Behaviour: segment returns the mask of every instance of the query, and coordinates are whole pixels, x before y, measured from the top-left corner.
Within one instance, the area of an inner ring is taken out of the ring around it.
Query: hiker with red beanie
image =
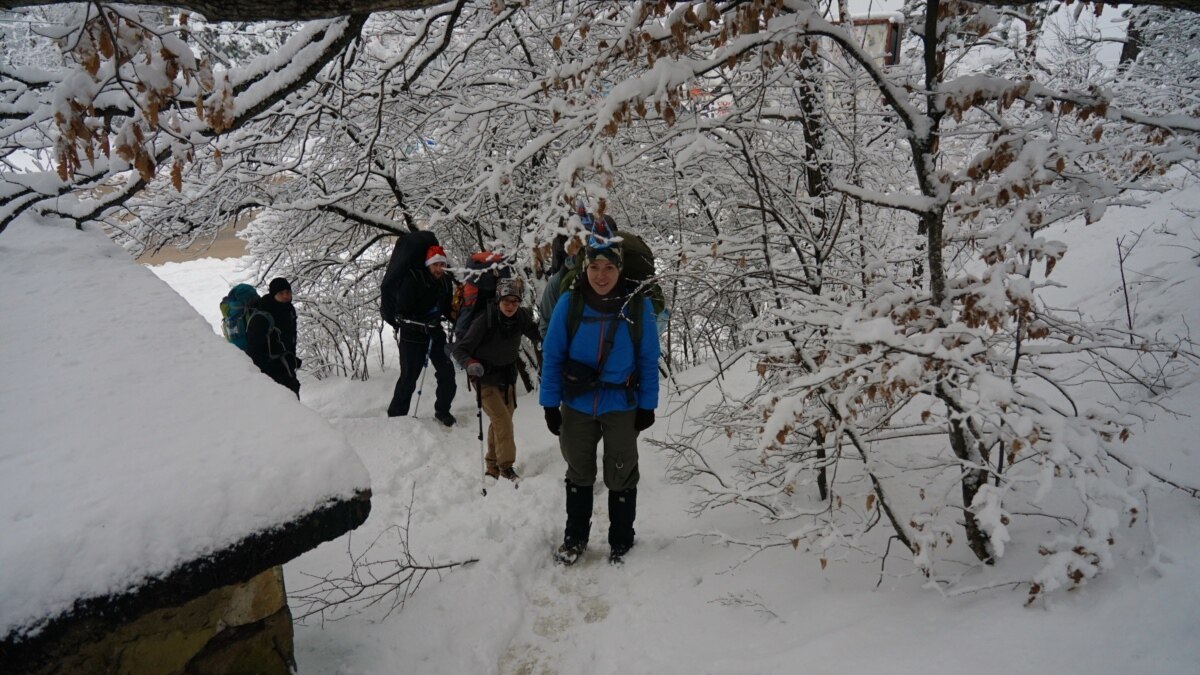
[[[395,296],[395,317],[399,333],[401,371],[388,411],[389,417],[404,416],[409,413],[410,402],[427,359],[434,364],[436,379],[434,418],[446,426],[453,426],[456,420],[449,410],[456,391],[455,370],[446,352],[446,334],[441,322],[449,317],[453,287],[452,279],[446,268],[449,261],[441,245],[431,245],[426,249],[423,264],[407,271],[400,277]]]

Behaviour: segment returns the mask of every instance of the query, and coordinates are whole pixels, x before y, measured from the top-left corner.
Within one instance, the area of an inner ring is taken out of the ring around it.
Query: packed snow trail
[[[603,485],[598,487],[589,549],[575,567],[567,569],[552,562],[565,519],[563,485],[565,467],[555,439],[546,429],[534,394],[521,394],[515,417],[518,447],[516,469],[522,475],[520,491],[502,481],[489,486],[486,498],[479,495],[481,467],[474,406],[460,394],[452,411],[461,423],[447,430],[418,408],[417,417],[385,418],[383,411],[392,382],[379,378],[363,383],[306,382],[304,403],[317,409],[347,436],[370,470],[374,487],[371,519],[351,536],[350,548],[358,553],[390,526],[409,523],[409,547],[418,559],[442,562],[478,557],[481,562],[438,579],[427,579],[401,612],[392,614],[381,625],[426,624],[419,616],[427,607],[449,624],[465,626],[472,637],[452,664],[437,664],[414,672],[568,673],[591,661],[578,659],[581,635],[604,643],[604,636],[656,591],[651,578],[635,584],[641,565],[659,566],[653,560],[676,541],[655,522],[657,507],[647,501],[637,524],[638,539],[623,568],[608,564],[608,512]],[[289,580],[315,570],[349,567],[346,540],[332,543],[288,565]],[[642,494],[680,487],[664,484],[659,461],[649,475],[643,472]],[[453,587],[471,598],[459,607],[437,598]],[[382,618],[382,611],[369,611],[344,622]],[[481,625],[489,635],[481,643],[477,641]],[[703,546],[698,540],[688,540],[687,548]],[[643,446],[644,459],[652,452]],[[314,629],[297,627],[302,634]]]

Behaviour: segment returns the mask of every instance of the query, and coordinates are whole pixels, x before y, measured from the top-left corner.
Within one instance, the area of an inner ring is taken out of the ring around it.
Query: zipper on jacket
[[[606,326],[606,322],[601,321],[597,355],[596,359],[597,365],[597,379],[598,387],[593,397],[593,416],[598,416],[599,398],[604,389],[602,385],[602,371],[599,369],[603,355]]]

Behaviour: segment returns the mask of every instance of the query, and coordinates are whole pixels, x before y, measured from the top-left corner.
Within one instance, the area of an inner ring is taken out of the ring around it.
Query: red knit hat
[[[427,249],[425,257],[425,265],[429,266],[437,263],[448,264],[449,261],[443,248],[438,245],[432,245]]]

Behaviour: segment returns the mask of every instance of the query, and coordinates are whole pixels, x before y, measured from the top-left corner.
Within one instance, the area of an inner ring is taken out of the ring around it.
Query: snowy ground
[[[422,397],[416,418],[388,419],[384,414],[396,373],[391,371],[366,382],[304,380],[302,400],[344,434],[370,471],[374,493],[372,517],[352,536],[325,545],[285,567],[290,592],[312,583],[313,576],[347,573],[350,551],[359,556],[378,538],[363,560],[387,560],[399,554],[393,526],[408,524],[411,553],[420,560],[441,563],[478,559],[477,563],[426,579],[401,611],[379,606],[325,624],[312,620],[296,628],[298,668],[303,675],[378,673],[804,673],[808,675],[861,673],[986,674],[996,673],[1193,674],[1200,668],[1200,503],[1176,493],[1153,492],[1150,514],[1161,557],[1130,555],[1111,572],[1078,592],[1054,594],[1044,606],[1024,607],[1025,589],[996,589],[950,599],[927,587],[902,558],[892,556],[882,576],[878,564],[832,563],[824,570],[810,554],[777,549],[749,558],[746,550],[692,534],[718,530],[750,540],[762,529],[748,513],[731,511],[688,516],[689,488],[665,480],[667,458],[643,445],[636,546],[621,569],[606,564],[606,495],[598,488],[592,551],[574,568],[556,567],[549,559],[563,526],[563,464],[554,438],[545,430],[534,393],[521,396],[517,413],[518,469],[525,477],[518,490],[495,484],[481,497],[481,462],[473,397],[462,387],[453,408],[460,425],[448,431],[433,421],[431,393]],[[216,300],[236,275],[237,262],[208,260],[154,268],[216,325]],[[1088,237],[1061,264],[1094,293],[1114,274],[1115,236],[1125,227],[1115,215],[1085,233]],[[1144,246],[1135,261],[1146,273],[1163,271],[1155,256],[1174,259],[1173,283],[1147,287],[1146,310],[1155,307],[1150,295],[1192,289],[1179,310],[1196,320],[1197,276],[1185,250]],[[1159,442],[1176,443],[1180,475],[1200,476],[1190,445],[1200,424],[1187,417],[1167,420],[1152,435]],[[1181,224],[1175,242],[1200,249],[1186,219],[1166,206],[1150,215]],[[1200,395],[1192,391],[1178,406],[1185,412],[1200,410]],[[650,435],[680,428],[683,419],[660,420]]]

